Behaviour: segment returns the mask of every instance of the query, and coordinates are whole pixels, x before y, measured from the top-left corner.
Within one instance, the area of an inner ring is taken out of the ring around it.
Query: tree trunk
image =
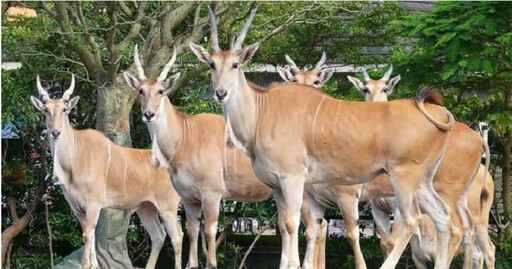
[[[502,165],[502,188],[503,206],[505,222],[512,221],[511,218],[511,201],[510,184],[511,162],[511,157],[506,147],[503,153],[501,167]],[[512,239],[512,228],[510,224],[505,231],[505,239],[508,240]],[[505,136],[505,137],[510,139],[511,133],[512,132],[508,131]]]
[[[103,132],[116,144],[127,147],[131,147],[132,143],[130,132],[130,122],[129,120],[130,112],[136,98],[136,95],[133,90],[127,86],[122,73],[117,75],[115,81],[112,85],[102,86],[98,86],[97,101],[96,129]]]
[[[11,244],[13,239],[27,227],[30,222],[32,218],[33,210],[30,210],[30,212],[26,214],[21,218],[17,221],[13,222],[11,226],[10,226],[2,232],[1,247],[2,267],[6,265],[4,264],[7,259],[8,250]]]
[[[510,149],[512,145],[512,130],[507,130],[504,136],[504,147],[502,159],[502,191],[503,202],[504,216],[506,221],[512,221],[512,211],[510,186],[511,166],[511,162]],[[505,109],[512,109],[512,91],[506,89],[504,96],[504,101]],[[505,231],[505,240],[512,240],[512,225],[509,225]]]

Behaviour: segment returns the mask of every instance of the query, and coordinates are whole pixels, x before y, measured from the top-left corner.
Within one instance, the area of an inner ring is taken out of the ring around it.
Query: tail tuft
[[[434,89],[431,87],[425,87],[417,94],[416,99],[419,102],[423,102],[430,103],[443,106],[442,105],[444,104],[444,100],[442,96]]]
[[[487,189],[483,189],[481,192],[480,199],[480,212],[482,212],[483,208],[483,206],[484,202],[488,200],[489,196],[489,191],[488,193]]]

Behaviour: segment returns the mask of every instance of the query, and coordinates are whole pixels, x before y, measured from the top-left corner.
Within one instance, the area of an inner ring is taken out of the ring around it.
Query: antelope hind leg
[[[150,236],[151,240],[151,250],[149,258],[146,265],[146,269],[154,269],[161,249],[164,243],[165,239],[165,234],[164,230],[159,221],[158,216],[158,212],[155,206],[151,204],[144,205],[136,211],[139,217],[143,226]]]
[[[318,234],[320,231],[320,226],[323,218],[325,207],[321,205],[318,201],[316,201],[312,195],[311,196],[306,190],[304,194],[305,199],[303,200],[302,209],[302,218],[307,228],[306,230],[307,244],[306,252],[303,263],[303,268],[315,268],[315,257],[320,253],[316,253],[317,249],[317,244]]]

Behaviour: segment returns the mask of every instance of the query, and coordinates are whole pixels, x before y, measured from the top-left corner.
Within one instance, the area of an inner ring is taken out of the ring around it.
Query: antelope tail
[[[485,140],[486,139],[482,139],[483,141],[483,145],[486,159],[485,164],[485,169],[484,173],[483,186],[480,197],[480,211],[482,212],[483,207],[483,203],[489,198],[489,192],[486,188],[487,172],[489,171],[490,161],[490,150],[488,144]]]
[[[446,109],[446,114],[448,118],[448,122],[444,123],[437,121],[433,116],[428,113],[424,106],[424,102],[432,103],[438,105],[442,105],[443,101],[442,97],[435,91],[431,88],[428,87],[421,90],[416,97],[416,101],[418,108],[426,117],[429,120],[441,130],[448,131],[452,130],[455,120],[452,114]]]

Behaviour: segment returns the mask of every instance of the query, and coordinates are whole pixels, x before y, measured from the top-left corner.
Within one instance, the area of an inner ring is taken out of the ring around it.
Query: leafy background
[[[370,66],[369,72],[372,77],[380,77],[387,68],[377,68],[381,63],[392,63],[402,78],[392,98],[410,98],[425,85],[436,86],[446,99],[446,105],[462,121],[468,124],[486,120],[507,150],[512,143],[512,60],[512,4],[504,2],[439,2],[431,13],[408,13],[398,3],[348,2],[328,2],[308,3],[310,9],[304,12],[304,2],[259,3],[259,10],[245,44],[259,40],[275,29],[274,21],[283,22],[296,12],[302,19],[290,25],[283,31],[265,40],[251,64],[285,64],[284,54],[290,55],[299,66],[316,63],[322,50],[326,50],[330,62]],[[60,186],[52,184],[46,179],[51,170],[51,162],[45,140],[43,116],[32,107],[28,96],[36,94],[34,82],[37,74],[57,88],[50,93],[60,96],[59,86],[67,85],[71,71],[79,76],[75,93],[82,97],[77,109],[69,117],[77,128],[95,128],[97,86],[88,77],[88,73],[81,60],[64,37],[57,21],[40,9],[37,18],[18,18],[9,22],[6,15],[2,19],[2,59],[22,62],[22,67],[17,70],[2,72],[2,127],[8,122],[16,124],[20,140],[2,140],[2,175],[12,175],[24,170],[21,183],[2,180],[2,231],[12,225],[13,217],[7,207],[10,196],[16,199],[20,216],[30,210],[40,189],[49,192],[49,223],[52,229],[53,254],[56,262],[81,245],[80,229],[60,191]],[[44,206],[38,206],[29,224],[14,240],[10,254],[10,268],[48,268],[50,264]],[[210,88],[209,71],[203,71],[183,84],[171,98],[172,103],[189,114],[209,112],[220,113],[220,107],[204,97]],[[135,264],[143,264],[148,255],[149,239],[134,216],[128,235],[130,254]],[[328,250],[329,268],[353,268],[353,257],[346,241],[330,238]],[[230,268],[238,263],[248,240],[231,235],[219,252],[220,268]],[[497,268],[511,268],[512,232],[509,228],[492,232],[498,249]],[[344,76],[336,74],[324,87],[324,91],[338,98],[350,100],[364,100]],[[140,109],[136,103],[130,117],[133,146],[139,148],[149,148],[147,128],[141,121]],[[257,204],[245,204],[238,210],[238,215],[268,220],[275,212],[274,201]],[[106,16],[92,16],[96,3],[86,2],[81,4],[96,36],[106,36],[109,24]],[[367,238],[362,243],[370,268],[379,266],[382,260],[377,238]],[[501,168],[506,181],[506,171],[510,171],[510,154],[506,150],[493,155],[493,170]],[[229,19],[220,31],[224,47],[244,22]],[[200,67],[186,65],[197,61],[189,51],[179,55],[178,61],[185,75]],[[132,64],[131,47],[121,59],[120,70],[124,70]],[[367,48],[388,46],[392,53],[381,55],[367,53]],[[193,19],[190,15],[175,31],[177,35],[188,31]],[[235,216],[222,212],[221,228],[233,222]],[[239,14],[245,14],[254,3],[244,2],[236,7]],[[250,79],[267,82],[270,78],[265,74],[249,73]],[[122,25],[116,38],[121,40],[130,30],[130,25]],[[510,221],[510,200],[505,200],[504,222]],[[107,58],[106,44],[99,38],[102,57]],[[279,246],[279,239],[268,239],[266,244]],[[157,9],[160,3],[150,1],[148,9]],[[336,210],[328,210],[327,217],[339,216]],[[144,28],[140,32],[141,39],[148,34],[148,29]],[[411,263],[404,254],[404,267]],[[208,46],[206,37],[202,42]]]

